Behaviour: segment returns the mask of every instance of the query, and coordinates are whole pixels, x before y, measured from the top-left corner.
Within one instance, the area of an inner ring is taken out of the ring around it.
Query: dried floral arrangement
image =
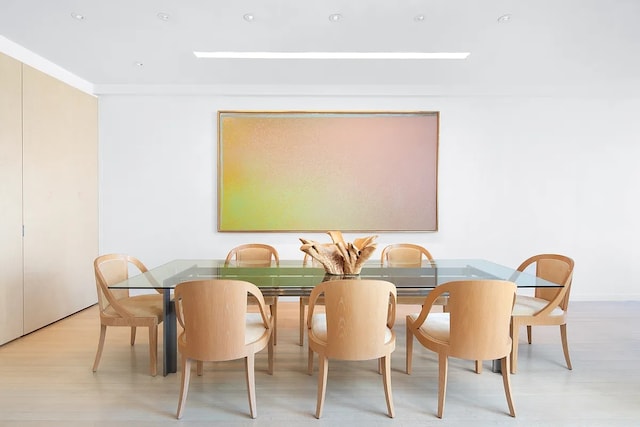
[[[314,259],[324,267],[326,272],[333,275],[352,275],[359,274],[365,261],[370,258],[375,250],[377,244],[373,241],[378,237],[377,235],[355,239],[352,243],[345,242],[340,231],[328,231],[334,244],[321,243],[301,238],[302,245],[299,249],[306,253]]]

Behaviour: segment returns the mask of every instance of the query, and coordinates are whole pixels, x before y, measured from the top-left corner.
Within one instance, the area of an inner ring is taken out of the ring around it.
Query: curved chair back
[[[449,355],[454,357],[471,360],[486,360],[503,358],[511,352],[511,342],[509,331],[512,311],[515,298],[516,286],[513,282],[494,280],[473,280],[447,283],[438,287],[449,294],[448,309],[450,314]]]
[[[117,306],[117,301],[129,297],[129,289],[109,289],[108,286],[128,279],[130,266],[134,266],[141,274],[148,271],[146,267],[141,261],[134,257],[124,254],[107,254],[97,257],[94,261],[94,269],[96,281],[98,298],[98,304],[101,312],[103,312],[110,306]],[[161,293],[163,291],[157,290]]]
[[[535,297],[549,301],[552,301],[562,293],[561,299],[558,304],[559,307],[566,311],[568,306],[569,298],[571,287],[574,264],[574,260],[564,255],[554,254],[541,254],[530,257],[525,261],[516,269],[522,272],[535,264],[535,276],[557,283],[564,284],[564,288],[536,288],[535,293]]]
[[[248,282],[232,280],[202,280],[182,283],[176,286],[175,291],[176,312],[179,322],[184,329],[179,341],[182,356],[201,361],[224,361],[242,358],[255,351],[245,344],[263,336],[267,340],[269,336],[269,323],[264,312],[264,300],[260,291],[256,286]],[[265,326],[252,331],[246,331],[247,297],[250,293],[261,302],[261,312]],[[253,340],[247,338],[250,332],[254,334]]]
[[[389,346],[395,347],[395,340],[390,339],[388,328],[392,326],[395,316],[396,288],[392,283],[378,280],[355,280],[348,279],[323,282],[315,287],[310,297],[309,317],[313,315],[313,306],[319,296],[324,295],[324,300],[326,315],[326,349],[324,353],[326,357],[345,360],[366,360],[379,358],[390,352]]]
[[[229,265],[234,259],[238,267],[259,267],[263,266],[267,267],[271,265],[272,259],[276,265],[279,265],[279,256],[277,250],[272,246],[266,244],[254,243],[238,245],[229,252],[225,260],[225,265]]]
[[[427,249],[419,245],[407,243],[390,244],[383,249],[381,255],[381,264],[390,266],[391,267],[420,267],[424,258],[425,258],[433,263],[433,258]]]

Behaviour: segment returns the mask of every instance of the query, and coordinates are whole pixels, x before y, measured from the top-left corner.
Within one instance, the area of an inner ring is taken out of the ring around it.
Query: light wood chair
[[[410,375],[412,368],[413,336],[415,336],[422,345],[438,354],[439,368],[438,417],[442,419],[445,402],[449,357],[480,361],[500,359],[504,387],[510,414],[515,417],[515,411],[512,400],[509,371],[509,355],[511,351],[511,340],[509,332],[511,314],[515,297],[516,286],[513,282],[494,280],[469,280],[445,283],[435,288],[427,297],[420,313],[408,315],[406,319],[406,372]],[[434,302],[445,293],[448,294],[448,312],[438,313],[430,313]]]
[[[390,266],[391,267],[420,267],[424,258],[433,264],[434,260],[430,252],[425,248],[419,245],[408,243],[398,243],[386,246],[381,253],[381,264]]]
[[[182,283],[176,286],[174,295],[177,319],[183,330],[178,339],[178,346],[181,356],[182,376],[177,415],[177,419],[181,418],[189,387],[192,360],[197,360],[197,375],[202,375],[203,367],[202,362],[235,360],[245,358],[246,379],[251,418],[256,418],[257,414],[255,391],[255,354],[268,346],[268,373],[273,374],[273,343],[271,336],[273,327],[272,318],[266,312],[266,308],[262,294],[256,286],[248,282],[229,280],[202,280]],[[259,307],[259,313],[247,313],[248,294],[255,298]]]
[[[572,369],[568,347],[566,325],[567,315],[574,265],[574,261],[567,256],[555,254],[542,254],[533,256],[526,260],[516,269],[521,272],[531,267],[535,269],[536,276],[553,282],[563,284],[563,288],[536,288],[534,296],[517,295],[512,317],[512,337],[511,372],[516,374],[517,368],[518,346],[518,339],[520,326],[527,325],[528,344],[532,343],[532,325],[560,325],[561,340],[565,359],[568,369]]]
[[[273,261],[279,267],[279,255],[276,249],[271,245],[256,243],[238,245],[230,250],[225,260],[225,266],[229,266],[233,263],[239,267],[270,267]],[[273,345],[277,344],[277,317],[278,296],[268,296],[263,298],[267,306],[269,306],[270,312],[273,319]],[[255,306],[255,302],[250,298],[250,302]]]
[[[110,285],[126,280],[129,276],[129,267],[131,266],[141,273],[147,272],[147,269],[142,262],[131,256],[123,254],[108,254],[97,257],[94,261],[94,266],[100,314],[100,335],[98,347],[92,371],[96,372],[102,355],[105,339],[107,326],[123,326],[131,328],[130,342],[133,347],[135,343],[136,333],[136,327],[149,327],[150,374],[155,377],[157,373],[157,329],[163,318],[162,289],[157,289],[157,294],[150,294],[130,296],[128,289],[108,289]]]
[[[396,305],[396,287],[387,281],[349,279],[324,282],[316,286],[311,292],[307,320],[309,345],[308,362],[308,374],[312,375],[314,352],[319,355],[319,365],[316,418],[320,418],[323,410],[328,372],[328,359],[351,360],[366,360],[377,359],[383,375],[383,382],[389,418],[394,416],[390,371],[391,355],[395,348],[396,337],[393,328]],[[315,313],[316,302],[320,296],[324,296],[325,313]]]
[[[401,268],[420,268],[425,258],[433,266],[435,266],[435,262],[430,252],[422,246],[410,243],[398,243],[396,244],[391,244],[383,248],[381,255],[381,265],[385,266]],[[425,301],[425,296],[398,296],[398,304],[409,305],[420,305]],[[433,304],[443,306],[443,310],[446,310],[446,297],[444,296]]]

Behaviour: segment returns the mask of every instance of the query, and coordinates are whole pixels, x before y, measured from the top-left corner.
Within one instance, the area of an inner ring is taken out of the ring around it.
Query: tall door
[[[24,333],[30,332],[93,304],[97,299],[92,262],[98,251],[97,144],[97,99],[23,64],[23,139],[24,269]]]
[[[22,126],[21,63],[0,53],[0,345],[23,335],[23,274],[22,251]]]

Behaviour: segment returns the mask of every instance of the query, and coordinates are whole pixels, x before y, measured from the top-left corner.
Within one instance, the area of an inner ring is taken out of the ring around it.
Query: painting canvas
[[[437,172],[439,121],[439,112],[276,112],[220,111],[218,115],[218,231],[322,232],[332,230],[374,232],[381,231],[437,231]]]

